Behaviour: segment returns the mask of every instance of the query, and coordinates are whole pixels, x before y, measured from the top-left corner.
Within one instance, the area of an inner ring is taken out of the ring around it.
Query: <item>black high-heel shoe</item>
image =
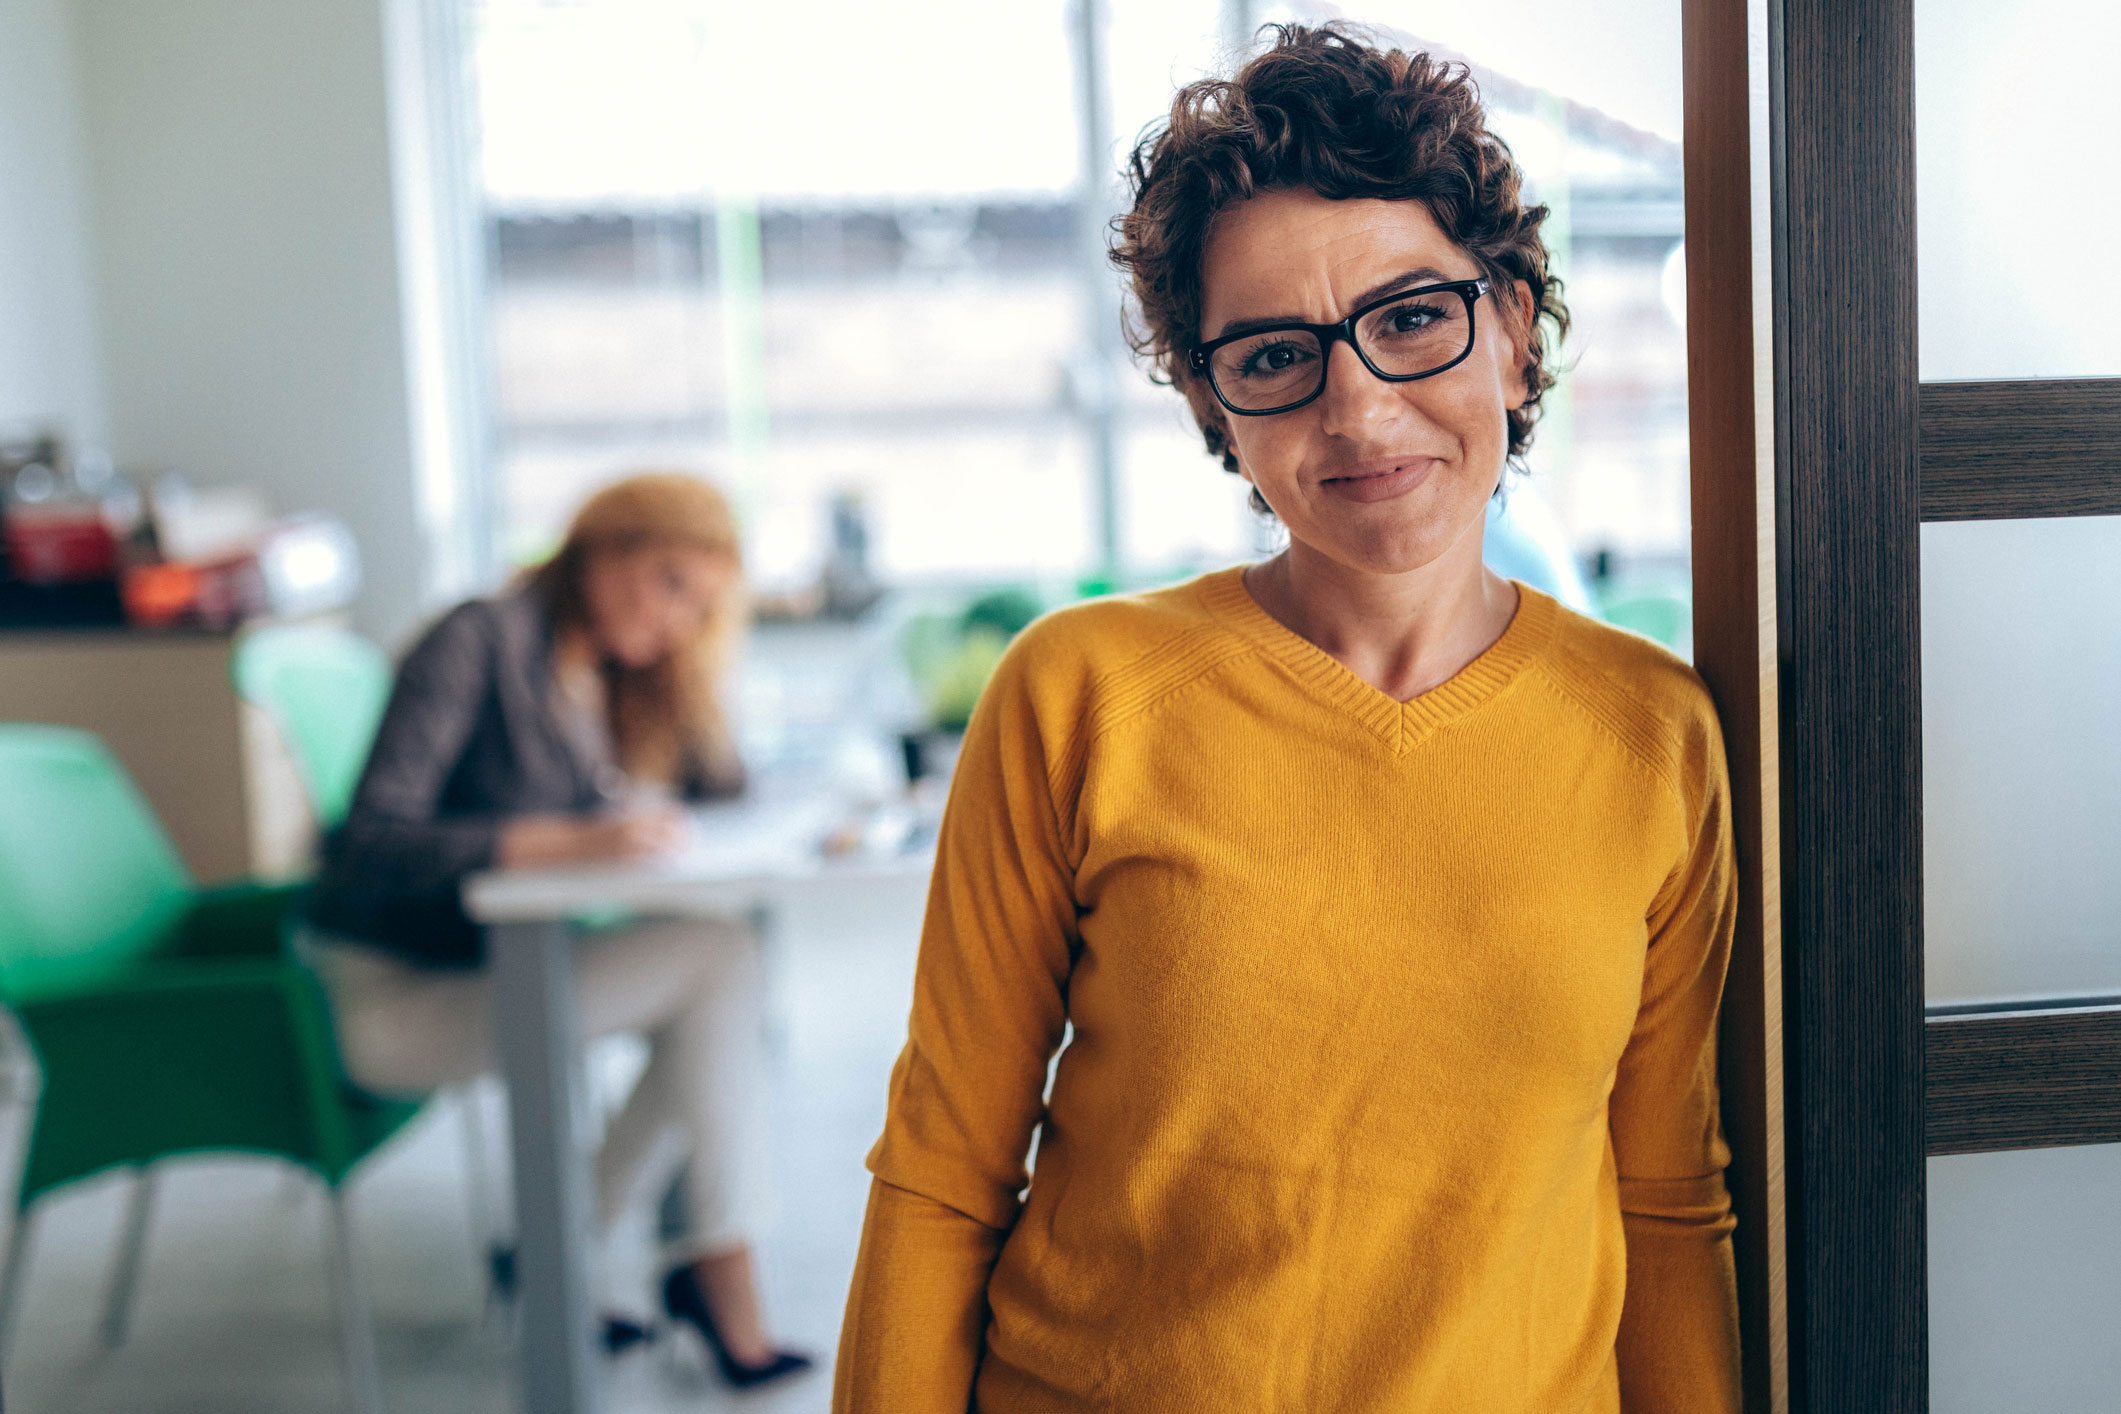
[[[658,1336],[655,1328],[626,1316],[607,1314],[600,1319],[599,1343],[606,1356],[618,1356],[639,1345],[653,1344]]]
[[[673,1320],[690,1323],[704,1339],[723,1379],[734,1388],[748,1389],[807,1370],[815,1363],[809,1355],[787,1350],[775,1351],[767,1361],[753,1366],[735,1360],[725,1346],[692,1266],[684,1265],[673,1268],[662,1286],[663,1309]]]
[[[487,1301],[489,1306],[507,1306],[513,1302],[517,1287],[516,1248],[511,1244],[495,1242],[489,1245],[487,1256]]]

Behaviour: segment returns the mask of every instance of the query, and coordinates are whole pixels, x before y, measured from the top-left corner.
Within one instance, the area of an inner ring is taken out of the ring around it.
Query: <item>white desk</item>
[[[926,875],[932,862],[927,850],[858,853],[828,860],[817,844],[843,811],[833,796],[765,792],[758,799],[696,811],[691,845],[678,854],[635,864],[491,872],[468,879],[463,896],[471,917],[488,926],[501,1063],[510,1098],[521,1310],[519,1356],[525,1414],[594,1414],[601,1406],[589,1267],[594,1225],[589,1136],[578,1009],[572,982],[572,919],[603,908],[662,915],[727,917],[770,909],[797,889]]]

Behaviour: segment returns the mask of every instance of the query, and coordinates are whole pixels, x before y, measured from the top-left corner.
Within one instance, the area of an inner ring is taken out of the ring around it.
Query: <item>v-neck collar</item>
[[[1503,634],[1450,679],[1410,699],[1398,701],[1355,674],[1333,656],[1277,621],[1254,599],[1242,580],[1244,565],[1206,575],[1199,583],[1206,606],[1223,622],[1279,662],[1329,704],[1358,720],[1392,751],[1401,755],[1442,727],[1470,713],[1504,689],[1547,649],[1558,621],[1559,605],[1552,597],[1518,580],[1519,604]]]

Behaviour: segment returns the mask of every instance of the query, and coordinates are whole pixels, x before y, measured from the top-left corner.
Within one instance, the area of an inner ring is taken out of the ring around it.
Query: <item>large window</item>
[[[696,0],[473,0],[492,300],[498,538],[505,558],[537,554],[591,485],[634,466],[705,469],[737,492],[759,578],[771,589],[814,579],[831,545],[833,509],[866,522],[874,566],[896,581],[1034,576],[1063,581],[1141,581],[1236,559],[1262,541],[1236,483],[1207,459],[1177,397],[1116,360],[1118,283],[1097,259],[1124,149],[1182,82],[1224,66],[1242,34],[1316,7],[1251,7],[1234,0],[1095,0],[1087,22],[1077,0],[928,0],[885,7],[838,0],[760,8]],[[1687,511],[1675,6],[1601,8],[1595,25],[1564,12],[1531,44],[1520,11],[1507,33],[1473,4],[1384,2],[1366,16],[1399,40],[1460,53],[1475,64],[1497,121],[1555,214],[1550,230],[1578,323],[1562,354],[1571,368],[1539,438],[1528,483],[1583,561],[1665,573],[1684,568]]]

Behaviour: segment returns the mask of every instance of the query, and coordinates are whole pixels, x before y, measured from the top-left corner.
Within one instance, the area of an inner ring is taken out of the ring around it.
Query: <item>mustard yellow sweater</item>
[[[1527,588],[1503,638],[1446,684],[1400,704],[1264,614],[1232,569],[1163,591],[1080,606],[1044,618],[1015,643],[981,702],[964,744],[930,891],[908,1041],[896,1068],[839,1355],[834,1407],[841,1414],[1326,1411],[1718,1414],[1738,1408],[1736,1318],[1713,1034],[1735,911],[1728,792],[1719,729],[1702,683],[1678,658]]]

